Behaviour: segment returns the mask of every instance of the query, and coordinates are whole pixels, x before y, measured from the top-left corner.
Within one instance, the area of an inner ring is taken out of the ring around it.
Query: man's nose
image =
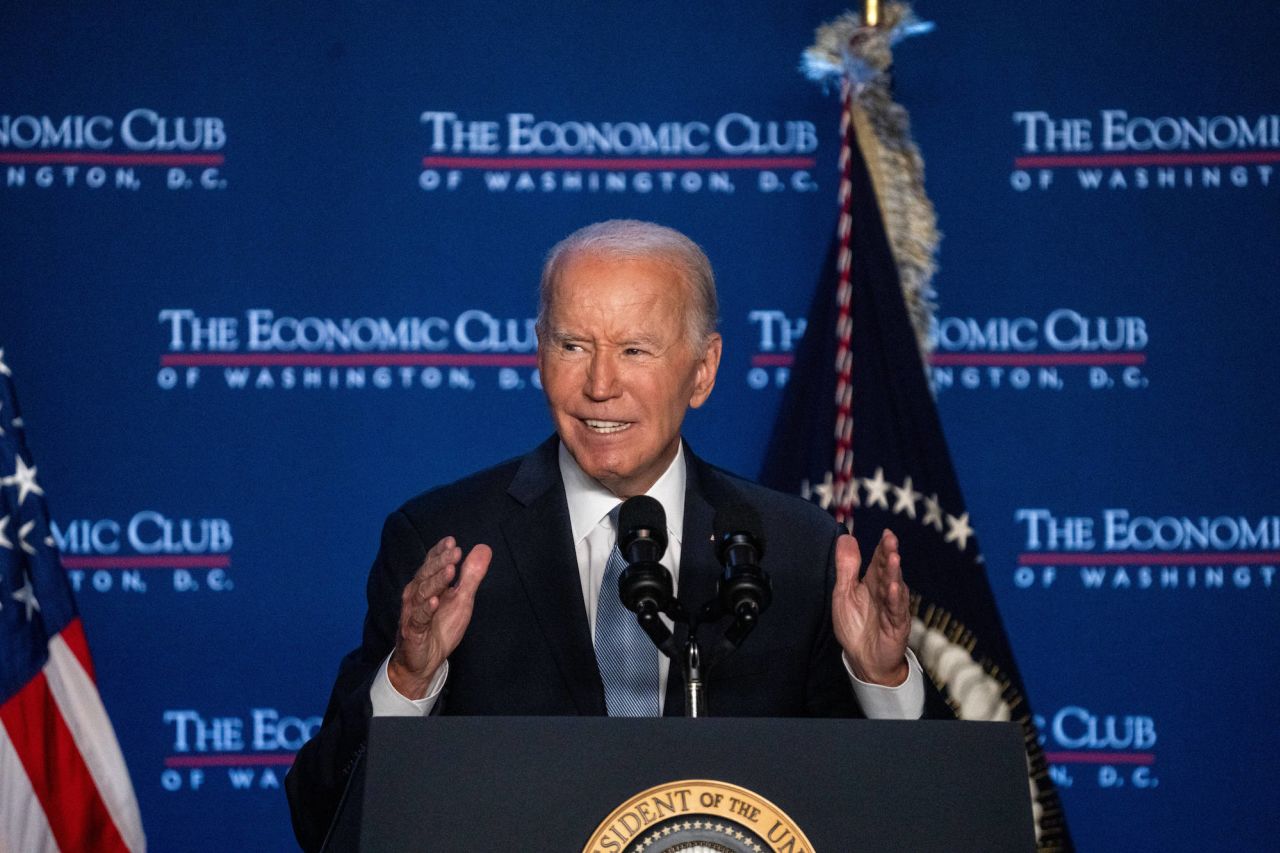
[[[588,397],[594,400],[605,400],[617,395],[618,369],[611,353],[598,349],[593,354],[587,371],[585,392]]]

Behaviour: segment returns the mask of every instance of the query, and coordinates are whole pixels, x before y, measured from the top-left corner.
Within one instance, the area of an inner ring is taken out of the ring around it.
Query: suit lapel
[[[558,469],[556,438],[551,438],[524,459],[508,490],[512,497],[524,505],[524,509],[513,514],[503,525],[504,536],[514,564],[544,638],[550,649],[579,714],[602,715],[606,713],[603,688],[591,640],[573,543],[564,488]]]

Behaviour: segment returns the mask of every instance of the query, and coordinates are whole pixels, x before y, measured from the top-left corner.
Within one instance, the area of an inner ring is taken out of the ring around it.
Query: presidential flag
[[[1022,680],[992,595],[979,545],[950,458],[922,357],[932,294],[929,287],[937,241],[933,211],[923,190],[923,163],[910,138],[906,113],[888,93],[889,45],[918,24],[903,5],[891,4],[881,28],[868,28],[849,15],[819,30],[818,44],[806,54],[806,64],[820,76],[825,66],[842,88],[841,209],[836,233],[796,356],[761,478],[768,485],[813,500],[851,527],[865,555],[872,553],[884,527],[899,537],[905,579],[912,592],[913,625],[910,643],[926,671],[962,720],[1016,720],[1024,732],[1038,845],[1043,850],[1071,849],[1059,796],[1050,777]]]
[[[27,449],[10,371],[0,348],[0,851],[142,851],[145,843],[139,811],[121,751],[95,685],[94,672],[80,618],[53,539],[38,470]]]

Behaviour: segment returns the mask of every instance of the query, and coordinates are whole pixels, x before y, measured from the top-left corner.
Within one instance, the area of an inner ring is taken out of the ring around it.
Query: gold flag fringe
[[[818,79],[842,77],[850,82],[854,126],[873,185],[899,276],[904,298],[922,355],[926,361],[931,349],[929,329],[936,307],[932,285],[940,236],[934,209],[924,190],[924,160],[911,138],[909,116],[905,108],[894,102],[889,90],[893,43],[921,26],[906,3],[890,3],[883,6],[881,24],[873,28],[863,27],[860,15],[850,11],[816,29],[814,45],[804,52],[804,65],[809,75]]]

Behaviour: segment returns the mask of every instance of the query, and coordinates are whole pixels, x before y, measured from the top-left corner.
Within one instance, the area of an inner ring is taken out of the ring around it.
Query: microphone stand
[[[619,580],[621,586],[649,584],[646,589],[651,593],[634,603],[637,621],[658,650],[681,668],[685,683],[685,715],[692,718],[706,716],[708,709],[706,694],[705,677],[713,667],[738,648],[758,623],[759,616],[768,602],[755,597],[739,598],[731,604],[725,604],[732,597],[718,595],[693,614],[687,614],[681,603],[670,591],[670,575],[655,561],[647,564],[632,564],[645,570]],[[698,629],[704,624],[717,622],[727,615],[732,615],[733,619],[708,659],[704,660],[697,636]],[[684,646],[679,648],[676,636],[660,618],[665,614],[675,625],[684,627]],[[659,576],[666,574],[665,590],[663,584],[651,585],[655,573]],[[755,569],[761,577],[757,583],[768,586],[767,576]],[[625,602],[628,598],[627,592],[620,589]]]
[[[687,639],[684,650],[683,667],[685,683],[686,716],[693,718],[704,716],[706,712],[705,686],[703,681],[700,649],[693,631],[691,630]]]

